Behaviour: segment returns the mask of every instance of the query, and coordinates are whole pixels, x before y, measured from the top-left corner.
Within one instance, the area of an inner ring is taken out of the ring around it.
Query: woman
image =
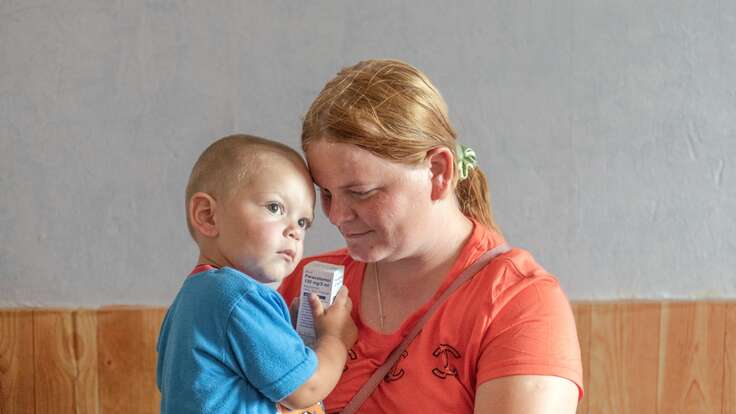
[[[486,251],[505,243],[492,215],[485,175],[478,167],[473,150],[459,145],[448,118],[445,102],[427,77],[414,67],[399,61],[371,60],[343,70],[325,86],[308,111],[303,124],[302,144],[313,177],[320,191],[323,210],[345,239],[347,248],[305,259],[280,288],[288,303],[298,297],[303,264],[316,260],[345,265],[345,281],[354,305],[352,315],[360,332],[339,384],[325,402],[328,412],[340,412],[424,313],[460,273]],[[369,413],[574,413],[582,390],[582,369],[574,321],[569,305],[556,279],[535,263],[529,252],[515,248],[498,256],[444,301],[357,412]]]

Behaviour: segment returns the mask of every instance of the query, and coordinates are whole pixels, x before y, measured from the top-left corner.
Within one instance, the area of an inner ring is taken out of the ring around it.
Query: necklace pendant
[[[378,316],[380,329],[383,331],[384,329],[385,318],[383,310],[382,301],[381,289],[380,285],[378,264],[376,261],[373,265],[373,271],[376,286],[376,290],[378,306]]]

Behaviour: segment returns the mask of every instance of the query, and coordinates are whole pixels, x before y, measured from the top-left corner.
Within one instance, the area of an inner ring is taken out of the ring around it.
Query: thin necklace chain
[[[373,272],[376,284],[377,297],[378,301],[378,308],[379,324],[382,331],[384,328],[384,320],[385,318],[383,314],[382,299],[380,283],[379,276],[378,264],[376,261],[373,265]]]

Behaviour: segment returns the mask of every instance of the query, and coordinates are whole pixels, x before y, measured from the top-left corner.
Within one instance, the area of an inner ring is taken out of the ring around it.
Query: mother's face
[[[393,261],[410,257],[422,249],[427,229],[434,228],[438,223],[427,222],[431,206],[431,173],[428,166],[423,164],[415,166],[393,162],[376,156],[353,145],[318,140],[309,145],[306,156],[313,177],[320,190],[320,196],[323,209],[330,222],[337,227],[345,240],[350,254],[354,259],[371,262],[387,259]]]

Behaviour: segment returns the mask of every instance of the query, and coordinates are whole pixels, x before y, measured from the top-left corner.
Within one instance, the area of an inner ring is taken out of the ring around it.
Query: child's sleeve
[[[253,290],[242,297],[232,310],[227,327],[226,340],[232,359],[231,363],[239,369],[241,374],[245,378],[266,397],[275,402],[280,401],[292,393],[312,376],[317,367],[317,357],[311,349],[305,346],[302,340],[291,326],[288,311],[282,298],[274,291]]]
[[[300,293],[301,287],[301,282],[303,269],[304,265],[304,261],[301,262],[292,274],[282,280],[281,284],[278,288],[278,291],[284,299],[287,305],[288,306],[294,298],[298,297]]]

